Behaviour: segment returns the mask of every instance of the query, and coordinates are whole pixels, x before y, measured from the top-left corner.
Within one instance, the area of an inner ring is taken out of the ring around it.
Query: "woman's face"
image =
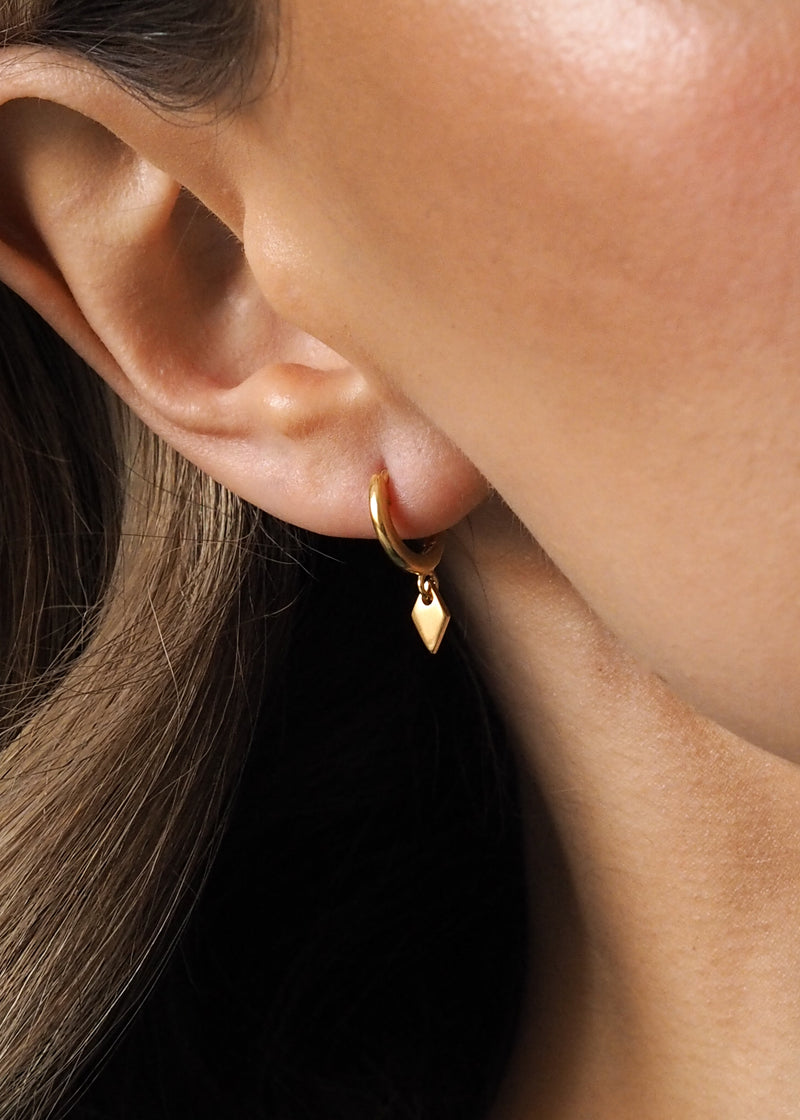
[[[800,723],[800,117],[800,7],[793,0],[319,0],[284,0],[284,58],[277,87],[246,110],[247,155],[236,168],[246,187],[245,241],[253,265],[278,295],[278,309],[378,378],[388,379],[450,436],[510,504],[587,601],[627,646],[705,713],[768,747],[791,752]]]

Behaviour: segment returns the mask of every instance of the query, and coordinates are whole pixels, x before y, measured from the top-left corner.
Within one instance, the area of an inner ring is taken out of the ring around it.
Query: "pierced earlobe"
[[[389,475],[386,469],[372,477],[369,490],[369,504],[371,520],[379,542],[390,559],[404,570],[417,576],[418,596],[412,612],[412,619],[427,649],[434,654],[438,651],[451,617],[448,608],[440,596],[435,570],[441,560],[444,546],[440,536],[425,539],[419,552],[409,548],[396,532],[390,514],[391,499],[389,489]]]

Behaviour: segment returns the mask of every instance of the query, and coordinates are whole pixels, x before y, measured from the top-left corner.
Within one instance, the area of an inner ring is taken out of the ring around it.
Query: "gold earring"
[[[444,545],[440,537],[430,538],[424,541],[420,551],[415,551],[408,547],[395,530],[390,514],[389,475],[385,469],[372,477],[369,492],[369,505],[371,518],[376,535],[385,552],[396,565],[417,576],[418,597],[412,612],[412,618],[423,642],[430,652],[435,654],[439,648],[450,619],[450,613],[440,596],[435,570],[442,557]]]

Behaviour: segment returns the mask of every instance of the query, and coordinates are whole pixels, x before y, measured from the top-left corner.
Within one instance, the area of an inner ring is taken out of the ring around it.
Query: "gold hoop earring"
[[[440,537],[430,538],[424,541],[419,551],[412,550],[397,534],[390,515],[389,473],[386,469],[372,477],[369,490],[369,502],[370,514],[376,535],[385,552],[394,563],[406,571],[417,576],[418,597],[412,612],[412,619],[427,649],[434,654],[438,651],[450,620],[450,613],[440,596],[435,570],[442,557],[444,545]]]

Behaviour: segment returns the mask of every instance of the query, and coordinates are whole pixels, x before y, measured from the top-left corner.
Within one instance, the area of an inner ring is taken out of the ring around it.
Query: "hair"
[[[71,1117],[174,1116],[191,1091],[195,1118],[228,1110],[249,1117],[452,1118],[476,1115],[489,1103],[511,1037],[522,965],[522,876],[512,770],[491,707],[458,648],[433,661],[385,617],[403,614],[396,575],[365,545],[317,541],[263,515],[206,477],[141,425],[48,326],[16,295],[0,285],[0,603],[0,1116],[42,1118],[70,1101]],[[3,43],[53,46],[91,60],[132,92],[160,107],[232,106],[248,89],[265,41],[277,56],[278,6],[266,17],[248,0],[0,0]]]

